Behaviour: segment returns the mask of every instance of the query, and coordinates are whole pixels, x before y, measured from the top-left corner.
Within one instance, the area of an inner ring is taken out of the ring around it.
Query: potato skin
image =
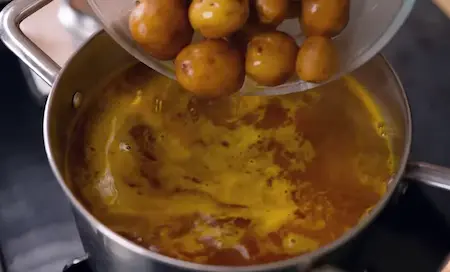
[[[330,38],[319,36],[313,36],[307,38],[301,47],[297,55],[296,68],[297,73],[300,79],[310,82],[317,83],[323,82],[331,78],[336,72],[338,68],[338,55],[334,45]]]
[[[252,21],[249,20],[241,29],[229,37],[229,41],[242,53],[243,57],[245,57],[247,49],[248,44],[253,37],[260,34],[267,32],[275,31],[275,28],[269,25],[265,25],[258,22]]]
[[[350,0],[302,0],[302,14],[300,18],[300,22],[303,32],[308,36],[323,36],[332,37],[337,35],[347,26],[349,19]]]
[[[287,16],[289,8],[290,0],[254,0],[255,4],[256,11],[260,22],[264,24],[267,24],[276,26],[280,24]]]
[[[161,60],[167,60],[174,59],[179,52],[187,45],[191,42],[193,34],[193,30],[189,23],[187,11],[187,5],[184,0],[141,0],[131,12],[129,18],[129,26],[131,34],[135,41],[154,57]]]
[[[296,59],[298,51],[298,47],[294,39],[285,33],[278,31],[272,31],[254,36],[251,40],[248,45],[246,56],[246,71],[247,75],[259,84],[267,86],[276,86],[284,83],[295,73],[296,65]]]
[[[227,37],[241,28],[246,22],[249,16],[249,4],[248,0],[193,0],[189,8],[189,20],[193,28],[201,33],[205,38],[220,38]]]
[[[238,91],[242,86],[245,78],[244,63],[241,55],[238,50],[232,47],[227,41],[220,39],[203,40],[196,44],[192,44],[184,48],[177,57],[175,61],[176,75],[178,81],[183,88],[196,94],[201,96],[214,97],[231,94]]]

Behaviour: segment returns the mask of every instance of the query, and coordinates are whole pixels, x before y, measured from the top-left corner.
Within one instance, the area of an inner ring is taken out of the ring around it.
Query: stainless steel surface
[[[21,0],[9,3],[0,13],[0,38],[8,48],[12,51],[49,85],[53,83],[60,69],[59,65],[57,64],[23,34],[19,27],[20,23],[26,18],[47,4],[52,0]]]
[[[61,0],[61,4],[58,13],[58,19],[69,32],[73,35],[74,41],[76,45],[80,45],[84,42],[91,36],[102,29],[102,27],[93,16],[86,11],[80,10],[74,7],[71,0]]]
[[[73,259],[70,263],[66,264],[64,268],[63,267],[63,272],[64,272],[72,267],[77,265],[88,260],[88,255],[84,255],[84,256],[77,258]]]
[[[443,167],[426,163],[421,162],[419,163],[411,163],[409,164],[405,173],[405,177],[418,182],[424,183],[430,186],[436,187],[450,191],[450,169]]]
[[[44,102],[51,89],[49,86],[54,80],[60,68],[51,58],[30,40],[26,37],[19,27],[20,23],[32,14],[52,1],[22,1],[18,3],[14,3],[14,6],[10,5],[5,8],[0,15],[0,19],[3,25],[7,26],[4,30],[0,30],[0,37],[9,48],[24,61],[29,68],[38,74],[31,73],[35,86],[35,93],[38,100]],[[61,0],[61,4],[58,11],[58,18],[65,28],[72,34],[75,45],[79,46],[95,33],[101,30],[101,25],[97,23],[94,17],[72,7],[71,0]],[[18,14],[21,9],[26,10],[28,5],[28,13]]]

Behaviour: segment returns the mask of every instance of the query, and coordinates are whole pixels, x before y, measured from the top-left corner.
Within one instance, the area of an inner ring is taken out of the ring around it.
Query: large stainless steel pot
[[[370,214],[362,222],[336,241],[313,252],[284,261],[269,264],[246,267],[229,267],[201,265],[178,260],[157,254],[140,247],[125,239],[110,230],[91,215],[74,196],[71,191],[73,185],[63,180],[64,167],[63,156],[68,134],[67,127],[76,115],[78,104],[88,100],[99,81],[136,61],[103,32],[99,32],[86,42],[62,69],[25,37],[19,28],[20,22],[52,0],[15,0],[4,9],[0,16],[0,37],[9,48],[49,84],[53,86],[47,102],[44,120],[44,130],[45,146],[50,164],[62,188],[71,202],[82,241],[86,251],[90,256],[91,265],[99,272],[138,271],[159,271],[164,268],[171,267],[168,271],[175,271],[175,267],[197,271],[261,271],[282,270],[290,268],[297,271],[305,271],[311,269],[319,258],[339,248],[354,237],[370,223],[399,189],[402,177],[406,176],[414,180],[422,181],[434,186],[450,190],[450,170],[445,168],[422,163],[407,163],[411,141],[411,125],[410,112],[406,97],[398,78],[383,57],[378,55],[351,75],[370,90],[374,98],[380,104],[390,132],[397,136],[393,138],[393,149],[399,162],[397,172],[390,182],[387,192]]]

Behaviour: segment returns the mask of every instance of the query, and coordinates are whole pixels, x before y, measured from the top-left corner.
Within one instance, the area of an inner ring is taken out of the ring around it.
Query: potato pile
[[[177,79],[183,88],[198,95],[212,97],[232,94],[242,87],[246,75],[260,85],[269,86],[281,85],[297,74],[301,80],[318,83],[328,80],[336,71],[339,65],[337,53],[332,38],[340,33],[346,26],[349,20],[349,0],[184,0],[139,0],[129,15],[129,26],[132,37],[151,55],[160,60],[174,60]],[[301,28],[306,38],[303,44],[299,47],[294,38],[276,29],[286,18],[298,17]],[[205,39],[197,43],[191,43],[194,31],[200,33]]]

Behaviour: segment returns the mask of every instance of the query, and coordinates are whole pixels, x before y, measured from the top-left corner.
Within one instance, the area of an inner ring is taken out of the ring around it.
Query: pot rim
[[[47,157],[53,173],[57,179],[59,184],[70,201],[72,206],[80,212],[97,230],[117,243],[135,253],[159,262],[185,269],[197,271],[226,272],[232,271],[241,272],[252,272],[282,269],[299,266],[300,268],[308,267],[321,256],[328,254],[351,240],[369,225],[385,207],[395,190],[405,170],[410,151],[412,136],[412,127],[410,106],[403,86],[398,76],[391,65],[383,55],[379,54],[374,58],[381,58],[392,75],[397,84],[404,106],[406,118],[403,153],[402,153],[397,172],[391,178],[388,183],[388,189],[372,210],[370,214],[366,216],[357,224],[337,239],[330,243],[321,247],[314,251],[284,260],[270,263],[247,266],[224,266],[200,264],[181,260],[166,256],[149,250],[136,244],[114,232],[92,215],[75,196],[65,182],[62,174],[57,167],[52,151],[50,140],[49,122],[55,93],[58,88],[59,82],[66,71],[78,54],[74,53],[68,60],[57,76],[48,99],[45,107],[43,128],[44,144]],[[89,45],[90,41],[106,32],[100,31],[84,42],[78,51]]]

